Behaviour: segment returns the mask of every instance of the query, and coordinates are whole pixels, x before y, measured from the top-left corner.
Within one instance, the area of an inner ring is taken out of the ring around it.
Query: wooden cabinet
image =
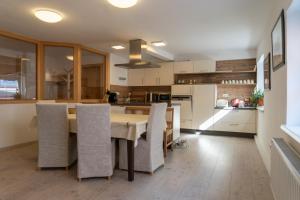
[[[177,74],[189,73],[193,73],[193,62],[191,61],[184,61],[180,62],[174,62],[174,73]]]
[[[143,86],[144,78],[144,69],[129,69],[128,72],[128,85],[131,86]]]
[[[212,60],[199,60],[197,61],[193,61],[193,73],[200,73],[211,72],[215,72],[216,68],[216,61]]]
[[[159,68],[159,85],[166,86],[174,84],[174,64],[173,62],[169,62],[167,63],[163,63],[161,64],[161,68]]]

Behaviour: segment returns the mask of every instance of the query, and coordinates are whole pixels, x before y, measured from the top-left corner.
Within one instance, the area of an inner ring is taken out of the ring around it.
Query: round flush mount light
[[[34,11],[34,15],[40,20],[48,23],[56,23],[62,20],[63,16],[58,12],[53,10],[47,9],[38,9]]]
[[[137,4],[136,3],[139,1],[137,0],[108,0],[109,3],[116,7],[121,8],[128,8],[133,6]]]

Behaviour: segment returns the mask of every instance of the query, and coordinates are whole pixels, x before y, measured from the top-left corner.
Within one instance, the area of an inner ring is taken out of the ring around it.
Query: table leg
[[[128,168],[128,181],[133,181],[134,179],[134,141],[130,140],[127,140],[127,152]]]

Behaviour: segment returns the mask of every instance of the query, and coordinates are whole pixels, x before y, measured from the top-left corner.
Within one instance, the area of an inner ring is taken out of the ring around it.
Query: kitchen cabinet
[[[131,86],[143,86],[144,78],[144,69],[128,69],[128,85]]]
[[[216,61],[212,60],[199,60],[197,61],[193,61],[193,73],[200,73],[211,72],[215,72],[216,68]]]
[[[215,85],[194,85],[193,88],[192,106],[193,108],[193,126],[192,124],[193,129],[200,130],[212,130],[213,128],[214,111],[215,93]]]
[[[238,132],[249,133],[256,133],[256,111],[254,110],[238,110],[216,109],[214,115],[214,125],[213,130],[218,131]]]
[[[174,62],[174,73],[177,74],[189,73],[193,73],[193,62],[191,61],[184,61],[180,62]]]
[[[159,77],[160,71],[161,68],[146,68],[148,69],[144,69],[144,73],[143,84],[145,86],[155,86],[160,85]]]
[[[173,62],[169,62],[167,63],[161,63],[161,68],[159,68],[159,85],[166,86],[174,84],[174,64]]]
[[[190,85],[172,85],[171,90],[171,94],[174,95],[192,95],[193,88],[192,87],[194,86]]]

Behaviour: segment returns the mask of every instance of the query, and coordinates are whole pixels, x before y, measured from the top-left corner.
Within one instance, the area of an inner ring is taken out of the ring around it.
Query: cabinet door
[[[154,86],[159,85],[159,68],[152,68],[148,69],[144,69],[144,78],[143,85],[146,86]]]
[[[143,86],[144,73],[144,69],[129,69],[128,72],[128,85],[131,86]]]
[[[171,94],[174,95],[192,95],[192,86],[190,85],[172,85],[171,90]]]
[[[159,85],[167,86],[170,85],[174,84],[174,67],[173,69],[174,63],[170,62],[168,63],[163,63],[161,64],[161,68],[159,70]]]
[[[196,61],[193,61],[193,69],[194,73],[200,73],[211,72],[215,72],[216,68],[216,61],[212,60],[200,60]]]
[[[193,88],[193,106],[192,104],[193,110],[193,129],[204,130],[210,130],[213,128],[214,120],[214,112],[215,92],[215,85],[194,85]]]
[[[183,62],[175,62],[174,65],[174,73],[176,74],[189,73],[193,73],[193,65],[192,61],[185,61]]]

